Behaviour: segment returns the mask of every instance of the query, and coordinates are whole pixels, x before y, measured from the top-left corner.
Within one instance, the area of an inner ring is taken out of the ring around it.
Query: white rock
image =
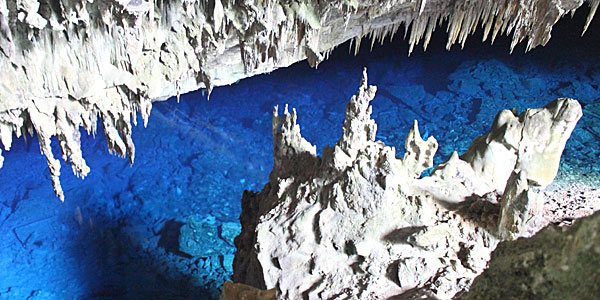
[[[279,299],[385,299],[395,296],[423,296],[448,299],[469,286],[472,280],[485,269],[491,251],[499,242],[498,231],[504,236],[507,228],[512,233],[520,233],[529,216],[537,212],[537,202],[524,171],[517,171],[509,183],[489,179],[489,169],[504,173],[505,160],[493,159],[495,155],[517,155],[518,146],[525,141],[517,135],[523,123],[510,111],[499,114],[490,134],[474,141],[477,151],[472,161],[464,161],[454,153],[449,161],[437,168],[432,177],[417,179],[423,169],[430,167],[437,145],[434,138],[422,141],[416,122],[407,137],[407,155],[402,159],[395,158],[395,150],[375,140],[377,126],[371,118],[370,100],[374,99],[376,88],[368,85],[365,69],[359,90],[347,105],[342,137],[333,147],[324,149],[322,160],[315,155],[314,147],[302,138],[295,114],[285,110],[283,117],[279,117],[276,108],[273,115],[274,165],[268,183],[260,193],[246,192],[242,200],[242,231],[235,241],[238,250],[235,255],[233,281],[265,289],[276,289]],[[499,205],[492,196],[496,186],[507,187],[502,203],[503,217],[497,230]],[[571,117],[559,128],[571,128],[578,118],[576,114],[562,113]],[[536,122],[557,123],[551,117]],[[553,141],[561,144],[568,133]],[[544,149],[557,149],[551,141]],[[474,170],[472,166],[483,166]]]
[[[543,210],[543,198],[530,187],[528,181],[526,171],[515,169],[511,175],[507,183],[506,188],[502,197],[501,208],[498,227],[500,238],[507,240],[513,240],[521,236],[525,231],[527,225],[533,221],[535,217],[540,217]]]
[[[493,186],[498,193],[502,193],[513,170],[520,169],[526,172],[528,180],[534,185],[544,188],[553,181],[557,173],[561,155],[566,143],[582,114],[582,108],[576,100],[564,98],[560,98],[551,102],[543,108],[535,109],[529,109],[517,116],[516,112],[505,110],[498,114],[489,133],[476,139],[460,158],[470,164],[477,175]],[[502,165],[496,161],[503,161]]]

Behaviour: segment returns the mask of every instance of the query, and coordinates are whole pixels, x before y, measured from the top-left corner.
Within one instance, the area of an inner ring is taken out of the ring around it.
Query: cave
[[[327,6],[319,1],[223,1],[115,0],[99,3],[72,0],[23,1],[0,3],[0,63],[4,69],[0,79],[0,134],[4,152],[0,151],[0,299],[237,299],[222,292],[226,281],[247,284],[257,299],[313,299],[380,299],[371,293],[360,294],[350,290],[369,290],[356,280],[338,291],[317,281],[295,288],[286,281],[257,276],[268,269],[284,274],[289,260],[280,256],[255,257],[235,248],[245,241],[240,237],[259,198],[273,188],[273,175],[313,168],[328,157],[340,136],[345,136],[348,100],[368,90],[366,83],[377,86],[367,115],[376,123],[373,140],[394,148],[395,157],[413,157],[405,142],[416,131],[416,144],[437,141],[428,162],[414,169],[416,180],[435,178],[436,168],[467,152],[473,140],[491,131],[501,110],[513,110],[516,116],[530,108],[543,107],[556,98],[576,98],[583,113],[559,157],[560,167],[543,189],[529,177],[544,204],[534,224],[514,241],[492,241],[499,250],[491,254],[490,272],[480,277],[508,276],[512,244],[535,240],[568,247],[561,237],[582,235],[590,244],[577,249],[572,268],[587,278],[571,299],[594,299],[599,287],[588,282],[598,278],[598,254],[598,214],[593,215],[600,207],[600,166],[595,160],[600,154],[600,28],[593,16],[599,1],[559,1],[563,6],[557,9],[548,1],[536,1],[539,9],[506,15],[506,24],[497,32],[486,32],[486,6],[466,1],[334,1],[345,14],[321,16],[335,20],[329,29],[311,12]],[[407,258],[382,267],[384,284],[395,285],[397,295],[384,295],[382,299],[494,299],[503,294],[475,280],[472,296],[468,292],[472,281],[485,267],[444,291],[428,289],[441,274],[410,278],[399,276],[408,266],[423,274],[431,271]],[[279,32],[255,24],[245,29],[247,37],[233,50],[227,35],[239,28],[237,10],[281,4],[288,17],[281,19]],[[482,204],[474,199],[439,206],[486,228],[487,217],[499,223],[501,191],[480,196],[496,198]],[[280,144],[273,141],[288,123],[315,149],[293,148],[313,154],[278,166]],[[363,242],[348,240],[332,247],[347,258],[348,272],[354,277],[370,272]],[[553,276],[545,288],[531,287],[509,295],[515,299],[539,299],[540,295],[565,297],[572,292]],[[419,244],[423,227],[410,226],[385,233],[386,242],[424,248],[435,246]],[[457,251],[459,269],[474,269],[469,246],[462,243]],[[184,12],[193,22],[161,31],[146,24],[145,17],[161,26],[176,23]],[[161,63],[134,66],[127,58],[148,55]],[[134,33],[118,31],[139,26],[152,38],[138,42]],[[493,1],[496,18],[512,1]],[[308,274],[317,268],[322,259],[310,258],[306,264]],[[196,50],[168,41],[174,37],[184,39]],[[515,267],[514,281],[531,279]],[[210,22],[215,32],[192,26]],[[285,22],[294,22],[292,33],[284,31]],[[487,267],[488,252],[476,263]],[[286,35],[300,50],[290,49]],[[104,59],[115,65],[103,70]],[[402,6],[417,5],[406,14]],[[95,32],[108,33],[100,39]]]

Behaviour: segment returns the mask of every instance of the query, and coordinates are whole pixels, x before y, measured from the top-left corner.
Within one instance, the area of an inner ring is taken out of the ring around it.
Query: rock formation
[[[242,232],[234,241],[238,249],[234,261],[233,281],[264,289],[276,289],[280,299],[387,299],[391,297],[410,299],[422,296],[439,299],[448,299],[467,287],[486,267],[490,253],[502,239],[510,239],[527,234],[527,229],[536,225],[530,216],[539,205],[535,190],[554,179],[555,173],[540,175],[535,171],[542,156],[550,171],[559,161],[562,148],[581,115],[581,106],[573,99],[557,99],[541,109],[527,110],[521,114],[507,110],[500,112],[493,123],[490,133],[475,140],[468,151],[461,158],[455,152],[449,160],[435,169],[430,177],[419,178],[423,170],[433,167],[433,158],[438,145],[432,136],[426,142],[420,138],[417,121],[407,135],[404,159],[396,159],[396,150],[375,140],[377,126],[371,118],[370,101],[375,97],[376,87],[367,85],[366,69],[358,92],[347,104],[342,136],[336,144],[323,150],[323,157],[317,157],[315,148],[301,136],[295,110],[289,113],[287,106],[281,118],[276,107],[273,114],[274,168],[264,189],[260,193],[248,192],[243,195],[241,216]],[[538,131],[527,131],[532,122],[537,124]]]
[[[222,300],[276,300],[276,293],[274,289],[264,291],[244,284],[234,283],[228,281],[223,284],[223,291],[219,299]]]
[[[475,279],[469,291],[457,298],[462,300],[473,299],[596,299],[600,293],[600,287],[598,283],[600,279],[600,212],[594,215],[578,220],[570,227],[549,226],[541,231],[532,238],[500,243],[492,254],[488,269]]]
[[[52,136],[58,139],[63,158],[78,176],[85,177],[90,171],[80,150],[80,127],[95,135],[98,118],[102,120],[109,150],[134,161],[135,149],[131,136],[131,124],[136,124],[137,111],[147,123],[153,101],[205,87],[209,93],[214,86],[230,84],[239,79],[262,73],[306,59],[315,67],[334,47],[353,38],[357,50],[363,37],[370,37],[372,43],[393,35],[404,24],[411,49],[423,39],[425,48],[437,24],[448,21],[448,47],[455,43],[464,44],[468,35],[481,25],[492,40],[499,34],[513,34],[513,46],[526,39],[528,49],[544,44],[549,40],[551,28],[561,16],[573,12],[584,4],[583,0],[543,0],[451,1],[447,0],[293,1],[274,0],[258,1],[218,0],[20,0],[12,1],[0,0],[0,67],[4,71],[0,88],[0,137],[6,151],[10,149],[13,136],[37,133],[42,153],[46,156],[56,194],[64,199],[59,180],[61,163],[52,155]],[[591,9],[587,23],[592,19],[600,0],[588,0]],[[0,167],[3,160],[0,151]]]

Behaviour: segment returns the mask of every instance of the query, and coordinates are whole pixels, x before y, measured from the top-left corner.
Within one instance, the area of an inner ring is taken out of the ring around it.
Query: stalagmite
[[[484,271],[493,250],[500,241],[525,235],[528,227],[538,225],[529,221],[540,211],[540,203],[535,192],[554,179],[555,173],[537,177],[536,168],[546,167],[536,162],[550,150],[549,169],[553,168],[554,158],[557,164],[565,142],[581,115],[581,106],[574,99],[558,99],[541,109],[527,110],[517,117],[515,112],[506,110],[499,113],[489,133],[475,140],[466,154],[460,157],[456,153],[446,162],[435,169],[430,177],[420,178],[422,171],[433,166],[433,158],[438,145],[432,136],[425,142],[420,136],[416,121],[406,137],[406,153],[402,159],[396,158],[396,150],[376,140],[377,125],[371,117],[370,101],[375,98],[376,87],[368,85],[365,69],[358,92],[347,103],[342,135],[334,146],[324,148],[322,157],[318,157],[314,147],[301,136],[295,110],[290,114],[287,108],[281,117],[275,107],[273,118],[274,167],[264,188],[259,192],[245,192],[242,199],[241,233],[235,240],[237,250],[234,261],[233,282],[247,284],[260,289],[275,289],[279,299],[389,299],[394,296],[403,299],[449,299],[469,286],[474,278]],[[531,121],[544,130],[527,131]]]

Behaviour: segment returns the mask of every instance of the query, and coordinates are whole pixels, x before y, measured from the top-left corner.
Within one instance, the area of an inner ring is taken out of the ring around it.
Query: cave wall
[[[437,25],[447,20],[448,48],[456,43],[463,44],[468,36],[480,25],[484,28],[484,39],[493,39],[499,34],[513,34],[512,47],[527,39],[527,50],[549,41],[552,26],[565,14],[572,13],[584,4],[584,0],[501,0],[497,1],[437,0],[292,1],[288,0],[211,0],[207,1],[193,0],[23,0],[9,1],[1,0],[0,5],[0,67],[3,71],[0,87],[0,137],[6,151],[10,149],[13,137],[36,133],[42,153],[46,156],[56,195],[65,200],[60,183],[60,163],[52,153],[52,138],[56,137],[62,152],[62,158],[71,165],[75,175],[84,177],[90,172],[80,148],[81,129],[94,135],[100,117],[110,151],[134,161],[135,147],[131,137],[131,126],[137,124],[137,111],[146,125],[153,102],[205,87],[209,94],[213,87],[233,83],[240,79],[274,70],[305,59],[315,68],[335,46],[353,38],[356,52],[363,37],[369,37],[373,43],[392,36],[403,26],[411,51],[422,40],[425,48]],[[589,0],[591,8],[587,25],[593,16],[600,0]],[[0,168],[3,160],[0,151]]]

